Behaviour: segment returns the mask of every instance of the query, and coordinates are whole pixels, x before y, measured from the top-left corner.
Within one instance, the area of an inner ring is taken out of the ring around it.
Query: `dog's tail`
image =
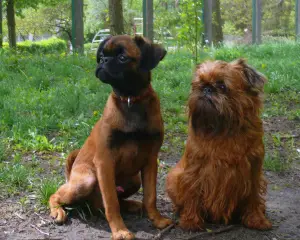
[[[66,162],[65,169],[65,173],[66,181],[68,181],[70,176],[71,170],[74,162],[80,150],[81,149],[75,149],[77,150],[73,150],[68,156]]]

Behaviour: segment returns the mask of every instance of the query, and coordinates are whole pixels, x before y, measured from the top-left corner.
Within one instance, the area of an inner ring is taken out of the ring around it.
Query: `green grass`
[[[268,154],[266,154],[264,162],[264,169],[267,170],[277,172],[281,172],[286,170],[289,169],[289,164],[286,163],[282,160],[281,160],[279,155],[278,152],[274,152],[276,153],[272,153],[272,155]]]
[[[20,155],[16,155],[12,161],[13,162],[0,162],[0,187],[1,189],[5,189],[5,191],[1,191],[0,196],[7,196],[18,193],[23,190],[31,190],[32,188],[32,183],[30,180],[33,176],[33,169],[27,167],[22,164]]]
[[[7,153],[6,146],[4,142],[0,139],[0,163],[4,161],[5,159],[6,161]]]
[[[66,143],[73,142],[73,146],[80,146],[90,130],[92,125],[99,116],[99,112],[102,110],[109,92],[109,87],[101,84],[94,76],[95,59],[82,57],[67,57],[53,54],[42,56],[25,54],[20,56],[5,52],[0,57],[2,63],[0,66],[1,79],[0,92],[0,129],[3,134],[13,142],[14,148],[22,150],[36,150],[41,151],[45,150],[56,151],[60,151],[66,147]],[[80,140],[77,136],[83,136]]]
[[[41,174],[47,169],[37,167],[39,161],[31,158],[31,164],[23,165],[23,156],[33,152],[49,154],[65,152],[80,147],[101,115],[108,96],[111,90],[110,86],[101,83],[94,75],[96,63],[94,53],[86,56],[73,56],[62,53],[33,54],[26,52],[16,54],[7,50],[0,50],[0,183],[13,192],[19,189],[33,189],[39,193],[41,203],[45,205],[50,195],[57,186],[55,182],[40,181],[32,187],[32,176]],[[277,116],[286,116],[291,120],[299,120],[300,116],[299,104],[300,80],[300,73],[297,66],[300,66],[300,44],[289,43],[271,44],[256,46],[225,47],[220,49],[203,49],[200,53],[201,61],[209,58],[230,61],[240,57],[246,58],[250,64],[267,76],[268,82],[265,87],[266,97],[266,106],[262,116],[266,119]],[[190,84],[194,67],[191,54],[183,51],[169,52],[167,56],[153,72],[153,85],[160,98],[165,126],[165,141],[161,151],[166,152],[178,151],[181,155],[184,148],[184,143],[187,131],[186,102],[190,91]],[[278,161],[277,152],[269,151],[264,168],[272,170],[283,169]],[[22,156],[20,162],[15,161],[11,153],[17,153]],[[53,161],[53,169],[56,162],[56,157]]]
[[[300,63],[300,57],[298,53],[300,49],[300,43],[293,43],[287,44],[281,43],[275,44],[269,43],[271,44],[267,44],[259,46],[247,46],[228,48],[217,50],[215,55],[217,59],[226,60],[233,60],[238,57],[243,57],[247,59],[249,63],[255,67],[260,71],[266,75],[268,79],[268,83],[265,87],[265,93],[278,93],[291,90],[300,90],[300,72],[296,70]]]
[[[48,206],[48,202],[51,195],[54,194],[62,183],[62,181],[61,180],[57,180],[57,178],[53,178],[55,179],[49,179],[43,180],[39,187],[38,192],[38,198],[41,206],[45,206],[46,207]]]

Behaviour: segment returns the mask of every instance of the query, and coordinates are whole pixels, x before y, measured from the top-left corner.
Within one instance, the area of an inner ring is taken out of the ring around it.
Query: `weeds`
[[[41,205],[46,207],[48,206],[48,202],[51,195],[54,194],[62,183],[62,181],[55,178],[56,179],[49,179],[43,180],[41,184],[40,185],[38,192],[38,198]]]
[[[0,163],[4,161],[5,159],[6,161],[7,154],[6,147],[3,141],[2,142],[0,138]]]
[[[264,169],[267,170],[273,171],[275,172],[279,172],[287,170],[289,167],[281,158],[280,160],[280,155],[277,151],[272,154],[273,155],[268,154],[265,156],[264,163]]]
[[[30,177],[31,169],[29,169],[19,163],[7,164],[9,163],[0,163],[0,185],[2,185],[5,187],[6,191],[9,195],[11,194],[15,194],[18,189],[23,190],[32,188],[29,178]],[[7,194],[4,192],[3,190],[3,194]]]
[[[289,170],[294,160],[297,159],[297,153],[295,145],[295,140],[293,136],[289,135],[284,135],[278,132],[277,133],[271,134],[270,139],[266,141],[265,145],[268,147],[268,151],[265,157],[264,164],[264,169],[267,170],[278,172]]]

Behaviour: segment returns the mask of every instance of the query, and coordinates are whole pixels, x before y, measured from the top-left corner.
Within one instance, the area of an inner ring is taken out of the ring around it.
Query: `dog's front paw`
[[[116,232],[112,233],[112,239],[115,240],[119,240],[123,239],[128,240],[135,239],[135,238],[134,234],[130,232],[130,231],[126,229],[127,230],[119,230]]]
[[[57,224],[61,224],[65,222],[67,220],[67,216],[65,212],[62,207],[54,207],[56,208],[51,208],[51,212],[50,215],[54,220]]]
[[[166,227],[171,224],[172,224],[172,220],[161,216],[153,220],[153,224],[156,228],[161,229],[165,228]]]
[[[243,222],[246,227],[261,230],[267,230],[272,228],[272,224],[271,223],[264,215],[265,214],[260,213],[254,214],[254,213],[248,216],[247,216]]]

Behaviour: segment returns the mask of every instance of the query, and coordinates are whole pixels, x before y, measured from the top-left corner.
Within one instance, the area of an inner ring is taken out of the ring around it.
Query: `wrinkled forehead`
[[[243,81],[241,81],[243,77],[243,74],[241,70],[236,68],[234,65],[221,61],[216,61],[212,62],[206,62],[200,65],[196,71],[194,79],[194,81],[199,82],[206,84],[213,84],[217,81],[223,81],[229,86],[241,87],[243,85]]]
[[[116,55],[121,53],[125,54],[130,57],[135,58],[139,58],[141,53],[140,54],[140,50],[132,38],[128,36],[124,35],[125,36],[115,36],[108,40],[104,47],[103,53],[111,55]]]
[[[210,81],[218,77],[224,73],[224,68],[226,68],[226,64],[225,63],[213,62],[205,62],[199,66],[196,72],[196,74],[199,79],[199,80],[206,81]]]
[[[235,75],[235,72],[230,64],[227,63],[222,61],[214,61],[212,62],[206,62],[200,65],[196,71],[196,80],[199,80],[207,82],[215,82],[217,78],[218,79],[223,80],[234,77],[231,75]]]

